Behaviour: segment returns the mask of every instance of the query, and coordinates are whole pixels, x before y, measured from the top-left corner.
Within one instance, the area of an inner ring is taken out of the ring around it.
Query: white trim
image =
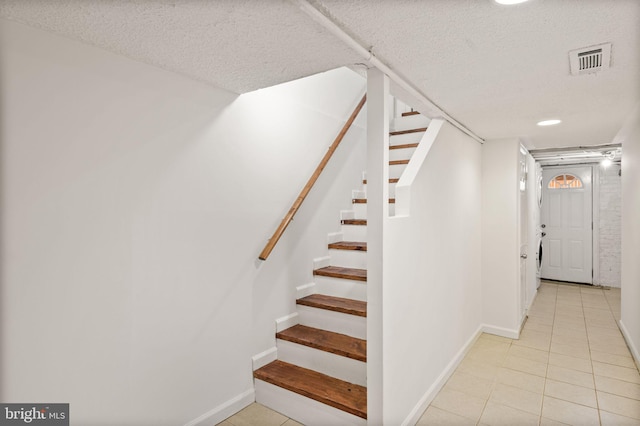
[[[592,285],[601,285],[600,272],[600,249],[599,245],[600,231],[600,175],[601,171],[599,166],[592,166],[592,222],[593,226],[592,231],[592,266],[593,270]]]
[[[344,237],[342,232],[331,232],[333,233],[328,233],[327,238],[327,243],[329,244],[337,242],[343,241]]]
[[[252,367],[253,371],[254,371],[276,360],[277,358],[277,347],[274,346],[252,357]]]
[[[220,423],[227,418],[241,410],[255,401],[255,390],[251,388],[211,410],[185,424],[184,426],[202,426]]]
[[[330,256],[323,256],[325,257],[321,257],[315,258],[313,260],[313,270],[319,269],[325,267],[330,266]]]
[[[286,316],[276,319],[276,331],[277,333],[294,326],[299,323],[298,313],[294,312]]]
[[[640,370],[640,353],[638,349],[635,345],[629,333],[621,319],[618,323],[621,331],[629,349],[636,363],[636,367]]]
[[[410,413],[401,424],[404,425],[415,425],[433,400],[449,379],[465,356],[483,332],[484,325],[480,325],[476,331],[472,335],[449,363],[436,380],[421,398]]]
[[[296,287],[296,299],[300,299],[316,293],[315,282],[311,282],[313,283],[310,283],[299,286]]]
[[[489,325],[484,323],[482,326],[482,331],[485,333],[491,334],[512,339],[519,339],[519,330],[509,329],[502,327]]]

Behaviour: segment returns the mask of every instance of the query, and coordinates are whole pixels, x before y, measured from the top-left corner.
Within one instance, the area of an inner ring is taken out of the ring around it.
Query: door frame
[[[583,283],[579,283],[585,285],[599,285],[599,255],[600,251],[599,244],[599,208],[595,208],[599,205],[600,187],[600,172],[599,163],[576,163],[574,164],[542,166],[542,171],[547,170],[566,170],[575,167],[586,167],[591,168],[591,210],[592,218],[591,247],[592,277],[591,284]],[[540,213],[540,222],[542,219],[542,209]],[[542,190],[544,195],[545,188],[543,184]],[[545,198],[543,194],[543,204]]]

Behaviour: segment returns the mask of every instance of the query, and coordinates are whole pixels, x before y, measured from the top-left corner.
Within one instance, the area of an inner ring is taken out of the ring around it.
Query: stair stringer
[[[411,193],[411,186],[425,161],[445,121],[442,119],[432,119],[419,144],[402,174],[395,188],[396,203],[395,208],[395,217],[405,217],[410,215]]]

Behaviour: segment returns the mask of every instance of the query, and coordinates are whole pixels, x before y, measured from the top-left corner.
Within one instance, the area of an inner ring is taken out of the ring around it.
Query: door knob
[[[541,227],[542,228],[546,228],[546,224],[542,224]]]
[[[546,232],[542,232],[541,234],[543,238],[544,237],[546,236]]]
[[[521,254],[520,258],[521,257],[523,259],[527,259],[528,255],[527,257],[527,254]]]

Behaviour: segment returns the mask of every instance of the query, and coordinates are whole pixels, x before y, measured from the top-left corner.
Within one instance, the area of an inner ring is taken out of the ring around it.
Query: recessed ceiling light
[[[546,120],[538,122],[537,125],[540,126],[550,126],[555,125],[561,123],[561,120],[557,119],[549,119],[551,120]]]
[[[512,5],[522,3],[527,1],[529,0],[495,0],[495,2],[500,4],[507,5]]]

